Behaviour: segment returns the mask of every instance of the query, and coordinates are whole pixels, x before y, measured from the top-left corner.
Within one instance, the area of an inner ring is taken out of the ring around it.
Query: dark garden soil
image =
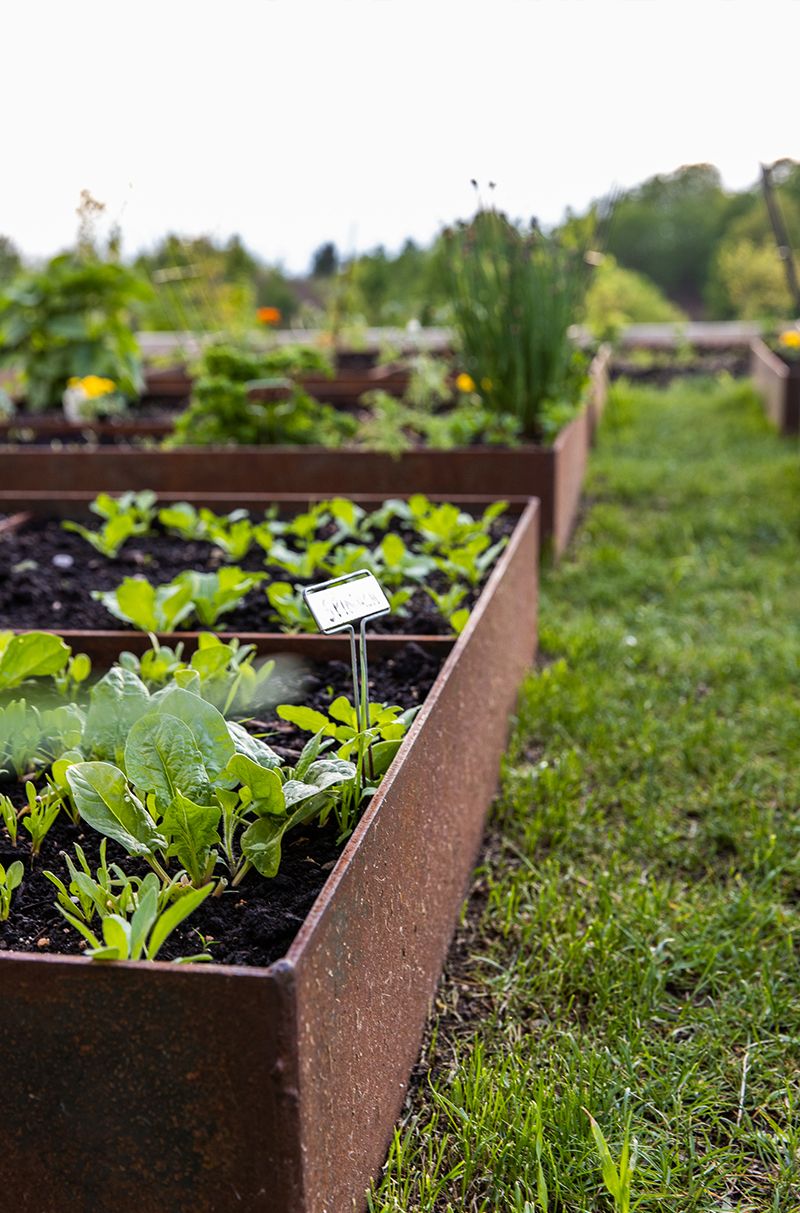
[[[209,898],[168,938],[157,959],[167,960],[208,950],[215,964],[267,965],[285,955],[344,846],[337,839],[334,825],[323,827],[305,825],[284,839],[282,867],[272,880],[250,872],[238,887]],[[24,862],[27,873],[13,896],[9,920],[0,923],[0,951],[79,955],[86,949],[81,937],[67,924],[54,905],[55,888],[42,873],[49,868],[68,885],[68,872],[60,852],[73,853],[76,842],[82,847],[93,872],[99,864],[100,836],[82,823],[75,825],[62,813],[45,838],[39,857],[31,859],[28,834],[20,825],[16,847],[12,847],[6,831],[0,826],[0,864],[6,866],[18,859]],[[370,688],[373,701],[397,703],[406,708],[422,703],[438,673],[439,660],[411,643],[394,656],[370,664]],[[353,695],[348,664],[330,661],[314,668],[307,676],[301,702],[323,710],[330,701],[331,693]],[[309,736],[275,718],[248,725],[288,760],[293,760]],[[107,863],[118,863],[127,874],[144,876],[150,869],[142,861],[133,860],[112,840],[107,841]],[[23,784],[5,782],[0,788],[19,808],[25,804]]]
[[[204,572],[217,571],[226,563],[222,552],[209,543],[190,541],[167,535],[157,527],[148,535],[130,539],[112,561],[98,553],[80,535],[64,530],[57,519],[34,519],[17,530],[0,531],[0,628],[94,630],[136,630],[120,621],[90,595],[92,590],[114,590],[127,577],[142,575],[152,584],[164,584],[188,568]],[[370,630],[383,634],[448,635],[452,631],[424,591],[418,589],[407,606],[407,615],[391,615],[372,624]],[[280,630],[261,585],[251,590],[241,604],[218,619],[215,630],[241,632],[274,632]],[[241,562],[230,562],[249,571],[267,571],[270,580],[300,583],[284,569],[264,564],[264,551],[255,544]],[[512,533],[515,518],[505,516],[493,522],[493,539]],[[445,575],[434,573],[427,584],[441,593],[449,587]],[[471,590],[462,605],[472,607],[481,587]],[[198,623],[190,619],[181,625],[181,630],[196,630]],[[321,570],[313,580],[325,580],[330,575]]]

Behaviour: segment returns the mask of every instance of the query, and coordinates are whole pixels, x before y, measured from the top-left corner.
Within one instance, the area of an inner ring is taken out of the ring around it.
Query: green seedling
[[[301,590],[294,588],[289,582],[273,582],[266,588],[266,596],[283,631],[290,634],[316,632],[316,625],[310,615],[304,601]]]
[[[109,558],[115,558],[126,541],[133,536],[148,533],[155,515],[156,494],[146,490],[138,493],[128,492],[115,499],[106,493],[100,494],[90,506],[91,510],[105,520],[103,527],[97,532],[73,521],[62,522],[63,529],[79,534],[99,552]]]
[[[7,832],[13,846],[16,846],[18,826],[18,815],[17,810],[10,798],[0,793],[0,818]]]
[[[14,890],[20,886],[24,873],[23,864],[19,861],[13,861],[7,869],[0,863],[0,922],[9,919],[11,900]]]
[[[31,836],[31,855],[38,856],[44,839],[57,818],[63,806],[63,798],[58,788],[51,784],[37,796],[33,783],[27,780],[25,787],[27,807],[22,810],[21,818],[22,826]]]
[[[309,580],[314,576],[318,569],[326,567],[326,561],[333,546],[333,541],[309,540],[302,551],[294,552],[281,542],[275,542],[270,549],[266,562],[284,570],[292,576],[302,580]]]
[[[464,579],[473,587],[479,585],[507,543],[507,536],[489,546],[489,535],[481,535],[474,538],[462,547],[450,549],[446,555],[434,557],[436,567],[450,580]]]
[[[111,614],[141,630],[150,632],[171,631],[195,614],[204,627],[213,627],[219,617],[238,606],[247,593],[264,579],[265,574],[245,572],[235,565],[212,573],[201,573],[190,570],[180,574],[169,583],[154,586],[142,577],[126,578],[117,589],[110,591],[93,591],[92,596],[103,604]]]
[[[164,909],[159,909],[159,880],[153,872],[144,878],[136,900],[136,907],[129,918],[115,912],[102,917],[102,942],[88,926],[77,918],[66,917],[90,945],[86,954],[96,961],[154,960],[169,936],[213,891],[213,885],[188,890]],[[180,958],[180,963],[211,959],[207,954]]]

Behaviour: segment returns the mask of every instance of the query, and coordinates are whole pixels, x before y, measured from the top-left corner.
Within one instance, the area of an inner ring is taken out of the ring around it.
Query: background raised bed
[[[788,436],[800,434],[800,362],[790,365],[769,348],[765,342],[759,338],[752,342],[750,353],[750,372],[756,386],[761,395],[766,413],[781,433]]]
[[[410,450],[397,457],[357,448],[287,447],[203,447],[169,450],[108,448],[0,450],[0,482],[5,490],[21,493],[47,486],[51,492],[74,491],[91,492],[151,488],[160,493],[244,492],[298,495],[310,484],[321,494],[382,494],[389,496],[418,492],[442,496],[537,496],[541,502],[541,537],[557,555],[563,551],[575,526],[590,442],[606,397],[610,352],[604,348],[593,364],[586,408],[563,429],[552,446],[524,445],[514,448],[478,446],[444,451]]]

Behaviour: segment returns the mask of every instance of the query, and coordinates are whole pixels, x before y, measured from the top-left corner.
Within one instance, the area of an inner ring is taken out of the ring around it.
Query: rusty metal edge
[[[442,670],[407,740],[406,758],[389,772],[286,957],[297,973],[302,1124],[308,1210],[320,1213],[363,1207],[365,1189],[383,1161],[423,1032],[426,1016],[475,858],[508,733],[508,715],[536,648],[538,507],[533,502],[520,522],[504,573],[496,569],[479,606]],[[469,737],[475,748],[464,747],[465,732],[478,727]]]

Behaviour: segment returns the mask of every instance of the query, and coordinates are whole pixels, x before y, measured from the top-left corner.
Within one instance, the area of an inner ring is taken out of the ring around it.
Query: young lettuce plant
[[[172,631],[195,614],[204,627],[213,627],[220,616],[234,609],[251,589],[265,579],[265,574],[245,572],[236,566],[229,566],[211,574],[188,570],[175,577],[171,582],[154,586],[142,577],[127,578],[113,591],[92,591],[92,596],[99,601],[117,618],[143,631],[152,632]]]
[[[126,541],[133,536],[148,534],[155,514],[156,495],[151,491],[145,490],[140,492],[127,492],[116,498],[104,493],[99,495],[89,508],[105,520],[102,527],[98,532],[73,521],[63,521],[62,528],[80,535],[97,551],[108,558],[115,558]]]
[[[254,528],[246,509],[239,509],[223,516],[207,508],[196,509],[189,503],[182,502],[159,510],[158,520],[166,530],[174,532],[184,539],[209,542],[222,550],[228,560],[237,561],[243,559],[252,545]]]
[[[450,549],[445,555],[434,557],[436,567],[452,582],[463,578],[473,587],[479,585],[507,543],[507,537],[503,537],[490,547],[489,535],[477,536],[461,547]]]

